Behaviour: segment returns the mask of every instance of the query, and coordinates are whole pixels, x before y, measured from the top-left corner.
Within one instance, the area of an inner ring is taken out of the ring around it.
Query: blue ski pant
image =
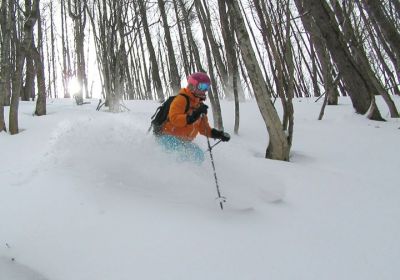
[[[205,160],[204,152],[198,145],[189,141],[185,141],[171,135],[162,135],[157,137],[157,142],[162,146],[165,151],[169,153],[173,152],[176,153],[178,161],[191,161],[200,164]]]

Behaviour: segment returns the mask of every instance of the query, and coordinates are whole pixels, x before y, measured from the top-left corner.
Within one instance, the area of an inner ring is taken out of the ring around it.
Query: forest
[[[391,118],[399,118],[399,113],[392,98],[400,93],[400,0],[278,0],[274,1],[258,0],[124,0],[120,1],[102,0],[61,0],[57,1],[35,0],[1,0],[0,39],[0,133],[19,134],[18,111],[20,101],[36,101],[35,116],[45,116],[47,100],[55,98],[74,98],[79,106],[86,99],[100,97],[110,112],[120,112],[123,100],[165,100],[168,96],[175,95],[188,75],[195,71],[207,72],[213,81],[209,95],[215,127],[222,129],[224,125],[219,100],[231,100],[235,107],[234,133],[238,133],[240,126],[240,103],[248,99],[255,99],[269,135],[269,142],[265,157],[288,161],[293,138],[294,118],[293,99],[315,97],[324,101],[318,118],[323,119],[326,106],[336,106],[340,96],[349,96],[355,112],[371,120],[384,121],[374,98],[381,96],[389,110]],[[277,113],[276,106],[283,106],[282,117]],[[5,109],[9,105],[9,118],[6,124]],[[71,93],[71,83],[77,85]]]

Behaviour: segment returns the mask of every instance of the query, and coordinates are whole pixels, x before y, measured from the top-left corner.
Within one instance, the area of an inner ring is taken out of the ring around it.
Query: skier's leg
[[[203,150],[196,144],[191,142],[186,142],[185,145],[185,155],[188,161],[191,161],[200,164],[204,161],[205,158]]]
[[[203,150],[196,144],[192,143],[193,142],[184,141],[176,137],[169,135],[162,135],[157,138],[158,143],[162,146],[165,151],[170,153],[173,152],[177,153],[177,161],[189,161],[194,162],[200,164],[204,161],[205,158]]]
[[[157,142],[162,146],[165,151],[170,152],[178,151],[182,149],[182,145],[183,145],[182,141],[175,137],[170,135],[162,135],[158,137],[157,138]]]

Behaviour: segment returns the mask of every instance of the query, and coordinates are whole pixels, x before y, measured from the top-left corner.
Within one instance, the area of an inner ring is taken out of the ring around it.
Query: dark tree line
[[[327,0],[279,0],[275,1],[255,0],[178,0],[168,1],[124,0],[120,1],[102,0],[61,0],[57,1],[21,0],[1,0],[0,36],[1,40],[0,75],[0,132],[8,127],[11,134],[18,133],[18,100],[36,100],[36,116],[46,114],[46,98],[70,97],[69,85],[74,78],[81,86],[74,94],[77,102],[92,96],[90,81],[100,81],[103,99],[111,112],[121,111],[121,101],[131,99],[162,100],[176,93],[186,76],[195,71],[204,71],[210,75],[212,82],[209,98],[216,127],[223,128],[219,99],[224,98],[234,101],[235,134],[240,130],[240,101],[255,97],[266,126],[270,141],[265,153],[267,158],[289,160],[289,152],[293,140],[294,118],[293,99],[307,97],[323,98],[319,119],[322,119],[327,105],[337,105],[339,96],[349,96],[356,112],[364,115],[373,120],[384,120],[375,101],[376,96],[381,96],[389,109],[391,117],[398,118],[399,114],[392,97],[400,94],[400,61],[400,0],[361,0],[349,1]],[[89,78],[90,54],[95,54],[98,71],[95,78]],[[5,125],[4,106],[10,106],[9,125]],[[277,114],[277,100],[283,107],[283,116]]]

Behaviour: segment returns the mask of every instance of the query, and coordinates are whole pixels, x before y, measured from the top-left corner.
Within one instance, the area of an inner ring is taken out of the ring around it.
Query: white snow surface
[[[256,103],[252,101],[240,103],[241,113],[239,135],[233,135],[234,102],[222,101],[225,130],[232,133],[231,142],[219,144],[212,150],[221,193],[228,199],[222,212],[216,199],[216,188],[209,154],[204,163],[177,162],[173,154],[165,154],[147,131],[150,118],[158,104],[151,101],[129,101],[125,103],[130,111],[116,114],[104,111],[96,111],[97,100],[88,105],[77,106],[70,100],[48,100],[47,116],[33,117],[35,102],[21,102],[19,121],[21,131],[18,135],[0,134],[0,280],[48,280],[207,279],[247,280],[251,279],[364,280],[400,279],[400,148],[400,119],[391,119],[381,99],[378,103],[387,122],[370,121],[364,116],[355,114],[349,99],[341,97],[339,106],[328,106],[323,121],[317,120],[321,104],[313,99],[294,99],[295,117],[294,136],[290,162],[267,160],[264,156],[268,141],[268,135]],[[206,138],[200,136],[194,141],[206,150]],[[400,99],[394,98],[399,109]]]

